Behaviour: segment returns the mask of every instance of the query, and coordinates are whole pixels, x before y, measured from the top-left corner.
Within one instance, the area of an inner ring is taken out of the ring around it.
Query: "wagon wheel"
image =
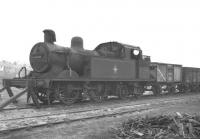
[[[134,93],[133,94],[135,98],[139,98],[138,97],[142,96],[145,90],[144,91],[144,87],[140,86],[138,87],[134,87]]]
[[[120,99],[124,99],[128,98],[129,94],[128,88],[127,87],[122,85],[118,85],[117,88],[116,92],[117,90],[117,94]]]
[[[185,92],[184,89],[184,85],[182,84],[178,84],[177,87],[179,93],[184,93]]]
[[[152,86],[152,90],[154,95],[159,95],[163,92],[162,91],[161,85],[157,84],[153,85]]]
[[[47,89],[36,89],[35,92],[36,95],[41,102],[45,104],[48,104],[48,98],[47,93]],[[52,94],[54,93],[50,93],[49,99],[51,99],[49,101],[51,105],[55,99],[54,95]]]
[[[101,93],[96,89],[93,89],[89,90],[89,95],[91,100],[96,102],[100,102],[99,103],[103,101],[105,97],[101,95]]]
[[[168,93],[171,94],[175,93],[176,91],[176,90],[175,86],[168,86],[167,89]]]
[[[70,90],[66,87],[64,86],[60,87],[62,86],[57,86],[56,89],[56,93],[58,98],[60,102],[66,105],[70,105],[74,103],[78,100],[80,99],[80,91],[78,90],[73,89],[71,90],[70,88]]]

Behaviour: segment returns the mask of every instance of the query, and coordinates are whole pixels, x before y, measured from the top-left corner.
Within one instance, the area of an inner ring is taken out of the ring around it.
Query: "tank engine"
[[[56,100],[58,100],[66,104],[70,104],[82,99],[84,95],[95,101],[101,101],[111,95],[117,96],[121,98],[133,95],[133,96],[142,91],[141,86],[149,80],[149,73],[147,71],[150,64],[150,58],[142,55],[142,50],[138,47],[116,42],[109,42],[100,44],[93,50],[85,50],[83,47],[83,39],[79,37],[72,38],[70,48],[61,46],[54,44],[56,40],[55,32],[51,30],[44,30],[44,42],[40,42],[34,45],[31,50],[29,59],[33,71],[24,79],[12,81],[8,86],[22,87],[26,87],[27,84],[30,84],[28,94],[28,98],[31,96],[35,104],[39,105],[39,101],[49,104]]]

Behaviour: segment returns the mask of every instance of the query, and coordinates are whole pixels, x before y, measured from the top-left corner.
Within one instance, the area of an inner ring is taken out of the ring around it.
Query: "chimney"
[[[83,47],[83,39],[80,37],[73,37],[71,40],[71,48],[81,50],[85,49]]]
[[[56,36],[54,31],[49,29],[46,29],[42,32],[44,32],[44,42],[54,44],[55,41],[56,43]]]

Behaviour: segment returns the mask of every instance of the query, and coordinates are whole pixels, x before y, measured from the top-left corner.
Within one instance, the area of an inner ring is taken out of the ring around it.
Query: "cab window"
[[[134,59],[139,59],[141,56],[141,50],[136,49],[132,49],[131,52],[131,58]]]

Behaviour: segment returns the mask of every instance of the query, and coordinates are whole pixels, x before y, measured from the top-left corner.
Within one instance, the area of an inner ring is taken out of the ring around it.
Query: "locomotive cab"
[[[98,45],[95,49],[95,51],[102,57],[100,58],[93,58],[91,66],[91,77],[94,78],[103,78],[122,79],[129,79],[136,80],[140,79],[141,76],[140,69],[141,64],[146,65],[145,70],[147,69],[149,65],[145,63],[143,59],[142,58],[142,50],[138,47],[121,43],[117,42],[108,42]],[[146,75],[145,76],[145,78],[149,78]]]

